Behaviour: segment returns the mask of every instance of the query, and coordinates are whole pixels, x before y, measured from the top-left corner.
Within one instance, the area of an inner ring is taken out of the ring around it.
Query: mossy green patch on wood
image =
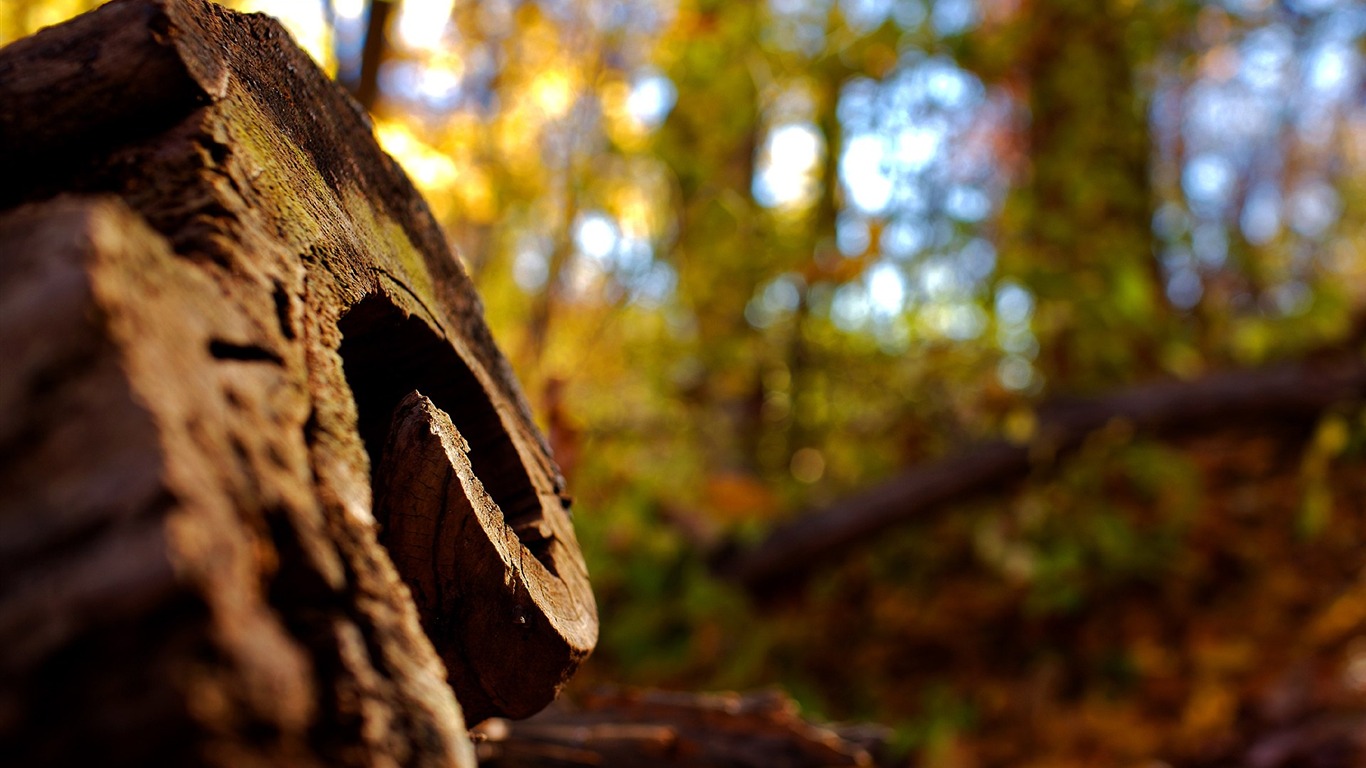
[[[361,184],[343,184],[338,192],[328,184],[307,153],[290,141],[269,115],[250,95],[235,87],[230,92],[231,110],[237,115],[231,126],[238,147],[247,149],[249,156],[241,159],[251,185],[265,191],[283,193],[262,195],[271,205],[268,215],[276,220],[277,229],[300,251],[317,248],[327,251],[357,251],[365,254],[370,262],[381,265],[378,270],[399,284],[425,307],[437,306],[436,287],[425,256],[412,241],[402,224],[388,216],[361,192]],[[368,281],[379,281],[378,275],[367,275]]]

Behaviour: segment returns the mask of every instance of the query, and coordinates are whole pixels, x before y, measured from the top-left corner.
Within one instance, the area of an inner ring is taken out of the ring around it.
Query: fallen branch
[[[576,710],[558,705],[522,723],[498,719],[486,722],[474,731],[480,764],[494,766],[615,766],[619,768],[671,766],[745,768],[793,768],[873,765],[889,733],[877,726],[818,726],[800,717],[795,702],[781,692],[704,694],[651,691],[607,690],[585,697]]]
[[[765,594],[810,572],[816,564],[834,559],[891,528],[922,517],[949,504],[992,493],[1079,447],[1088,435],[1110,424],[1123,423],[1144,436],[1170,437],[1219,424],[1264,425],[1312,419],[1333,405],[1356,398],[1366,392],[1366,363],[1357,355],[1341,355],[1256,369],[1225,372],[1190,381],[1174,381],[1136,386],[1107,396],[1056,403],[1041,408],[1034,438],[1025,444],[999,440],[982,443],[945,458],[911,470],[883,484],[777,527],[766,539],[752,549],[729,553],[717,559],[718,570],[758,594]]]

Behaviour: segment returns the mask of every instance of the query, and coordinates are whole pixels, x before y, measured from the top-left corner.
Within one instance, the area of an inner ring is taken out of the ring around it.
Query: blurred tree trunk
[[[750,476],[758,467],[754,438],[761,427],[757,404],[762,404],[761,360],[745,319],[745,307],[764,275],[771,255],[759,247],[760,212],[752,194],[755,157],[763,131],[752,44],[761,31],[761,10],[749,4],[721,4],[706,8],[687,43],[691,56],[706,57],[707,66],[689,66],[690,58],[681,56],[669,75],[679,91],[676,104],[657,139],[659,156],[669,165],[679,182],[679,230],[671,260],[678,270],[679,296],[684,297],[695,330],[693,356],[699,365],[698,375],[685,377],[680,398],[699,402],[711,415],[699,421],[699,429],[712,430],[706,441],[713,450],[709,470]],[[744,258],[711,259],[710,254],[741,254]]]
[[[200,0],[120,0],[0,50],[0,360],[0,740],[5,765],[473,765],[465,724],[492,716],[525,717],[548,703],[596,641],[596,612],[557,471],[483,319],[478,299],[426,206],[397,165],[376,146],[365,113],[324,76],[269,17],[237,15]]]
[[[1038,363],[1051,388],[1072,391],[1125,381],[1154,371],[1168,307],[1152,249],[1151,141],[1149,136],[1147,98],[1137,79],[1154,43],[1156,11],[1146,3],[1033,0],[1024,4],[995,36],[987,32],[967,62],[990,80],[1004,80],[1027,96],[1027,168],[1004,205],[999,232],[1000,278],[1016,279],[1036,297],[1034,328],[1040,347]]]
[[[369,0],[366,31],[362,47],[358,78],[350,87],[353,96],[368,112],[373,112],[379,102],[380,92],[379,83],[381,70],[389,52],[388,33],[389,20],[394,6],[390,0]]]

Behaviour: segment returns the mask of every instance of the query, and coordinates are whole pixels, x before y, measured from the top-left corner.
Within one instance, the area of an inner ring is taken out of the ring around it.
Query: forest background
[[[1366,708],[1366,427],[1361,349],[1366,317],[1366,7],[1348,0],[402,0],[229,0],[228,7],[269,12],[372,113],[378,140],[409,172],[455,243],[569,483],[604,626],[599,649],[570,689],[606,682],[697,690],[781,686],[817,718],[878,721],[894,728],[894,746],[927,765],[1288,764],[1298,751],[1324,756],[1352,749]],[[0,8],[0,44],[99,5],[91,0],[7,0]],[[752,557],[805,531],[808,539],[767,571]]]

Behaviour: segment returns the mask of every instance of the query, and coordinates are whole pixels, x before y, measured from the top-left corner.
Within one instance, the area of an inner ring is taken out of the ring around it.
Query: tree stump
[[[595,643],[598,620],[560,476],[482,319],[481,304],[427,207],[397,165],[376,146],[367,116],[266,16],[234,14],[202,0],[120,0],[0,51],[0,433],[0,764],[473,765],[466,725],[490,716],[525,717],[547,704]]]

